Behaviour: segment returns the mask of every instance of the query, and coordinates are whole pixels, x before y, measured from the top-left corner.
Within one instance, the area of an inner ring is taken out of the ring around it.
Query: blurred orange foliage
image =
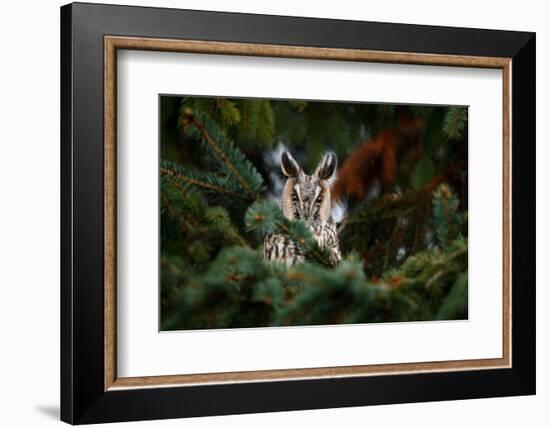
[[[395,182],[397,174],[399,159],[414,148],[418,148],[421,136],[425,126],[424,119],[420,117],[414,118],[407,115],[401,117],[397,128],[390,128],[380,131],[373,139],[360,145],[346,160],[341,167],[332,189],[333,198],[338,201],[344,196],[357,200],[365,198],[374,182],[378,181],[383,188]]]

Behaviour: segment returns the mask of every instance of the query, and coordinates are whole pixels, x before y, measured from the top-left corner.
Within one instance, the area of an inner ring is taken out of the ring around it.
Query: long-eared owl
[[[342,259],[339,247],[336,225],[331,215],[331,194],[329,180],[335,172],[337,164],[336,154],[330,152],[325,154],[318,165],[313,175],[307,175],[288,151],[284,151],[281,157],[281,164],[282,172],[287,178],[281,197],[281,206],[284,216],[290,220],[302,220],[308,225],[320,247],[328,249],[332,260],[336,264]],[[284,234],[268,234],[264,240],[264,258],[268,261],[279,261],[291,265],[304,260],[304,256],[300,246]]]

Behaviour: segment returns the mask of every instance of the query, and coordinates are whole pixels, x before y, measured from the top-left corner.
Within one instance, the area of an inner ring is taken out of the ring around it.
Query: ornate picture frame
[[[74,3],[61,8],[61,245],[61,419],[74,424],[229,414],[535,394],[535,35],[531,33],[209,12]],[[502,249],[502,358],[266,370],[135,377],[118,377],[117,372],[117,79],[117,54],[118,50],[132,50],[400,64],[430,65],[497,69],[502,71],[502,161],[503,181],[503,216]]]

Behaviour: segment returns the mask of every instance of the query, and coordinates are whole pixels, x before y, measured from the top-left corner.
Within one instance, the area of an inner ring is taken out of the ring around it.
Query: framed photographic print
[[[531,33],[75,3],[61,8],[61,146],[62,166],[61,419],[75,424],[535,394],[535,35]]]

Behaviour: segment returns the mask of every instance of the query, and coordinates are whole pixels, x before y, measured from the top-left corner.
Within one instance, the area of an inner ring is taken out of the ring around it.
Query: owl
[[[283,173],[287,178],[281,197],[281,206],[284,216],[290,220],[302,220],[307,224],[320,247],[328,249],[333,264],[340,262],[341,256],[338,240],[336,225],[331,216],[331,193],[329,180],[335,172],[337,164],[336,154],[330,152],[325,154],[318,165],[313,175],[307,175],[288,151],[284,151],[281,157],[281,168]],[[268,234],[264,240],[264,260],[269,261],[278,261],[290,265],[304,261],[304,255],[299,245],[293,241],[286,234]]]

